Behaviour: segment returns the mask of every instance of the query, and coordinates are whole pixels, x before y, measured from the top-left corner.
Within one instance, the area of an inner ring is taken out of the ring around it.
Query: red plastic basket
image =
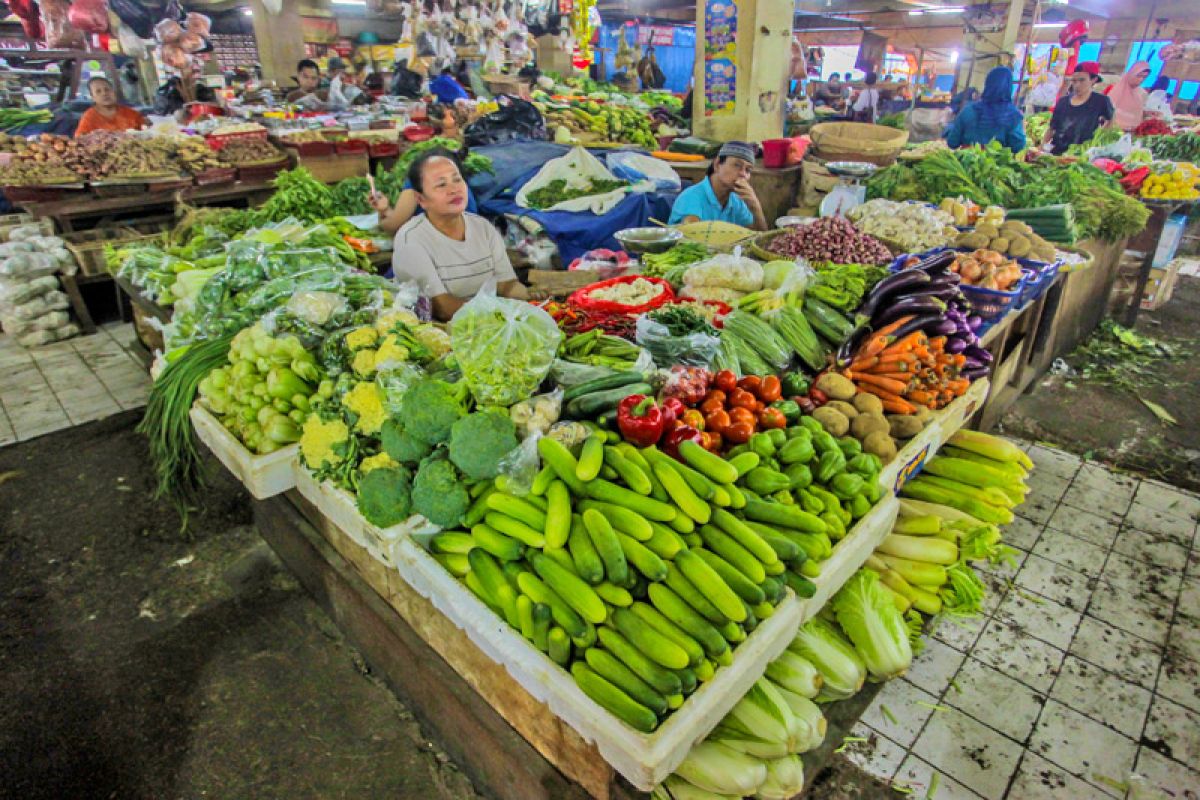
[[[204,171],[195,175],[195,183],[199,186],[214,185],[233,182],[236,178],[237,174],[237,169],[232,167],[226,168],[215,168]]]
[[[403,130],[402,134],[407,141],[414,142],[418,142],[425,141],[433,137],[435,131],[433,127],[425,125],[409,125]]]
[[[335,153],[335,147],[334,143],[325,141],[321,142],[314,141],[310,142],[290,143],[285,139],[280,141],[284,146],[294,150],[300,156],[326,156]]]
[[[767,168],[780,168],[786,165],[787,154],[791,144],[791,139],[770,139],[762,141],[763,157],[763,166]]]
[[[242,167],[238,167],[238,180],[248,183],[264,183],[273,178],[290,164],[290,160],[285,158],[270,164]]]
[[[675,301],[675,296],[669,282],[661,278],[638,275],[624,275],[588,285],[577,290],[568,297],[568,304],[590,312],[636,314],[651,310]],[[591,297],[592,292],[619,284],[630,284],[639,279],[654,283],[662,288],[662,292],[650,301],[639,305],[628,305]]]
[[[360,154],[369,152],[369,142],[359,139],[348,139],[335,145],[337,154]]]
[[[375,158],[385,158],[398,156],[400,151],[398,143],[392,142],[376,142],[371,145],[370,150],[370,157]]]

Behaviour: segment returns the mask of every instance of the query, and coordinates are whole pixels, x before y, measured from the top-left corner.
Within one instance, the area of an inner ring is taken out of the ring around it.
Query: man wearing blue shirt
[[[454,77],[451,69],[447,68],[442,70],[441,74],[430,82],[429,89],[436,97],[439,102],[449,105],[460,99],[469,99],[468,94]]]
[[[755,158],[755,146],[742,142],[726,142],[710,165],[705,179],[683,191],[676,200],[669,219],[670,224],[689,223],[699,221],[724,221],[751,228],[765,231],[767,226],[761,205],[749,181]]]

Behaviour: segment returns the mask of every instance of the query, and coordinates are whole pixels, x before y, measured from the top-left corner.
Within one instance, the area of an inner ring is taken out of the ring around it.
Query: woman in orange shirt
[[[138,130],[147,124],[145,118],[137,111],[127,106],[118,105],[114,85],[106,77],[94,76],[88,82],[88,89],[94,101],[94,106],[83,114],[75,133],[77,137],[96,130],[115,131]]]

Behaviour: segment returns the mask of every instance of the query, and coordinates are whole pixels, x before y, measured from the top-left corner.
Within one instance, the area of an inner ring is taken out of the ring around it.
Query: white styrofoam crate
[[[888,492],[897,493],[909,479],[919,473],[927,460],[933,456],[955,432],[959,430],[982,405],[987,395],[989,384],[986,378],[972,382],[967,392],[940,411],[935,413],[930,421],[918,435],[909,440],[899,450],[896,457],[884,467],[879,476],[880,483]]]
[[[511,628],[431,556],[423,546],[424,535],[401,537],[393,541],[392,559],[402,579],[466,633],[473,643],[514,678],[523,688],[597,748],[608,763],[638,789],[650,791],[676,769],[696,743],[704,739],[764,673],[766,666],[792,642],[799,626],[801,602],[790,590],[772,615],[735,648],[731,665],[718,668],[712,680],[700,686],[653,734],[644,734],[623,723],[584,694],[570,674]]]
[[[397,540],[407,537],[416,532],[436,532],[438,528],[419,515],[414,515],[397,525],[382,529],[367,521],[358,510],[356,500],[350,493],[327,482],[318,481],[308,469],[301,464],[297,457],[293,466],[295,488],[326,517],[350,538],[387,566],[392,567],[392,544]]]
[[[263,500],[285,492],[294,486],[292,464],[298,460],[299,444],[291,444],[266,455],[258,455],[251,452],[207,410],[195,403],[190,411],[190,418],[198,437],[233,475],[240,480],[255,499]]]
[[[885,493],[884,497],[848,531],[845,537],[836,543],[830,558],[821,563],[821,574],[812,580],[817,589],[813,596],[801,601],[801,625],[819,613],[826,603],[865,562],[868,557],[891,531],[899,511],[899,501],[894,495]]]

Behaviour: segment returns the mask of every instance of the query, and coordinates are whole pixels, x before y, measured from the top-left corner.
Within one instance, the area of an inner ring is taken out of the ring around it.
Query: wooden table
[[[479,649],[432,604],[350,539],[294,490],[283,495],[254,503],[255,524],[262,536],[363,655],[484,794],[502,800],[629,800],[647,797],[620,779],[595,748],[535,699]]]
[[[759,160],[753,168],[750,181],[760,201],[768,227],[772,228],[776,219],[787,214],[796,204],[801,178],[801,168],[799,164],[776,169],[763,167]],[[703,180],[711,161],[707,159],[702,161],[684,162],[667,162],[680,177],[686,186]]]
[[[1142,256],[1133,292],[1121,323],[1131,329],[1136,323],[1147,283],[1153,267],[1160,240],[1167,221],[1173,213],[1183,208],[1192,206],[1195,201],[1173,200],[1142,200],[1151,209],[1151,215],[1144,230],[1132,241],[1131,246],[1142,252]]]
[[[95,227],[115,218],[144,217],[150,212],[169,210],[168,216],[174,219],[176,207],[181,203],[193,206],[228,205],[244,202],[250,206],[258,205],[273,194],[273,188],[266,182],[247,183],[239,182],[206,186],[194,186],[173,192],[147,192],[130,196],[102,198],[90,194],[60,201],[20,203],[23,209],[34,216],[52,219],[62,233],[74,232],[78,221],[86,219],[93,220],[83,228]]]
[[[1035,343],[1038,339],[1038,332],[1043,324],[1044,310],[1048,295],[1055,285],[1053,284],[1038,298],[1028,303],[1022,308],[1007,314],[981,337],[980,346],[993,355],[989,391],[979,410],[974,416],[971,426],[984,431],[994,427],[1021,394],[1041,376],[1040,362],[1036,357]],[[1060,274],[1055,280],[1056,284],[1063,278]]]

